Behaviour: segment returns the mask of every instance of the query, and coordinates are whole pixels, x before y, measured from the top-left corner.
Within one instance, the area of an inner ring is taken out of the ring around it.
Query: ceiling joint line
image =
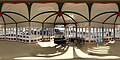
[[[62,14],[62,18],[64,22],[65,25],[66,23],[64,16]]]
[[[103,24],[109,19],[115,15],[118,15],[116,13],[109,16],[109,17],[104,20]]]
[[[61,12],[67,13],[71,13],[81,16],[87,20],[88,22],[89,20],[89,19],[83,15],[79,13],[71,11],[63,11]]]
[[[1,13],[10,13],[18,15],[24,18],[29,21],[29,19],[23,15],[19,13],[15,12],[8,11],[4,11]]]
[[[58,16],[57,14],[54,21],[54,26],[56,22],[56,21],[58,17]]]
[[[92,21],[99,16],[104,15],[102,14],[114,13],[119,13],[116,11],[110,11],[106,12],[100,13],[93,17],[91,20]]]
[[[46,21],[51,17],[57,14],[58,13],[53,13],[55,14],[52,14],[45,19],[42,23],[43,25],[45,22]]]
[[[72,19],[75,23],[76,24],[78,23],[74,20],[76,19],[74,19],[70,16],[67,14],[63,13],[63,14]]]
[[[118,14],[115,19],[114,24],[114,26],[118,18]]]
[[[4,13],[2,14],[8,17],[16,24],[18,23],[14,20],[16,19],[14,19],[10,16]]]
[[[30,19],[31,21],[36,17],[43,14],[50,13],[57,13],[57,11],[45,11],[47,12],[42,12],[37,14]]]

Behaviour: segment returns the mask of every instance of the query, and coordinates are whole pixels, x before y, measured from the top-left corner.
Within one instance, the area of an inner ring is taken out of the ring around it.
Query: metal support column
[[[64,35],[66,39],[67,36],[67,32],[66,25],[64,25],[65,30],[64,31]]]
[[[102,26],[102,40],[104,37],[104,26]]]
[[[31,35],[31,23],[29,21],[29,23],[28,32],[29,30],[28,35]]]
[[[70,30],[69,37],[70,39],[71,37],[71,27],[69,27],[69,32]]]
[[[76,39],[77,37],[77,23],[76,25]]]
[[[91,31],[91,22],[89,22],[89,43],[90,43]]]
[[[6,23],[4,26],[4,37],[6,41]]]
[[[115,39],[115,24],[113,29],[114,37],[114,41]]]
[[[42,42],[44,39],[44,24],[42,22]]]
[[[98,40],[98,28],[96,28],[96,36]]]

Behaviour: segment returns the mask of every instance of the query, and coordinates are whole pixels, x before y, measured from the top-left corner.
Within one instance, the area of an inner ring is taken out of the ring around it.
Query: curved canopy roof
[[[0,17],[0,25],[17,24],[19,25],[17,26],[29,26],[29,21],[31,24],[30,26],[34,27],[41,26],[44,22],[44,25],[48,27],[49,26],[54,26],[54,24],[69,24],[69,23],[73,24],[77,24],[78,27],[88,27],[90,25],[92,27],[99,27],[105,25],[103,26],[111,27],[115,25],[120,25],[120,3],[78,3],[80,2],[76,3],[71,2],[67,3],[49,3],[51,2],[47,3],[48,2],[41,3],[37,2],[39,3],[0,3],[0,10],[1,8]],[[7,26],[9,27],[11,25]]]

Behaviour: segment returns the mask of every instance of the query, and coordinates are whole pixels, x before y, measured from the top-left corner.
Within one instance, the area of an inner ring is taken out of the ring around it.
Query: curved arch
[[[115,19],[114,24],[115,26],[116,20],[117,22],[118,15],[117,15]]]
[[[118,7],[120,13],[120,3],[116,3]]]
[[[66,24],[66,22],[64,16],[62,14],[62,18],[65,24]]]
[[[58,13],[55,13],[51,15],[46,18],[42,23],[43,23],[49,18],[57,14]]]
[[[105,12],[98,14],[91,19],[91,21],[95,19],[97,17],[104,14],[111,13],[117,13],[117,11],[107,11],[109,12]]]
[[[27,7],[28,11],[29,19],[30,20],[31,15],[31,11],[32,5],[33,3],[28,4],[30,3],[25,3]]]
[[[3,20],[5,26],[6,24],[5,20],[2,14],[2,18]]]
[[[0,12],[1,12],[3,5],[3,3],[0,3]]]
[[[74,20],[76,19],[74,19],[70,16],[68,14],[62,13],[72,19],[75,23],[78,23]]]
[[[116,15],[116,13],[111,15],[106,19],[105,20],[103,23],[103,24],[110,18],[115,15]]]
[[[47,12],[42,12],[37,14],[30,19],[30,21],[31,21],[36,17],[42,14],[49,13],[56,13],[58,11],[45,11]]]
[[[79,13],[70,11],[63,11],[61,12],[67,13],[71,13],[79,15],[86,19],[88,22],[89,20],[89,19],[83,15]]]
[[[10,16],[4,13],[3,15],[4,15],[10,18],[11,19],[17,24],[17,22]]]
[[[21,16],[27,20],[29,21],[29,19],[23,15],[19,13],[15,12],[8,11],[4,11],[1,13],[11,13],[16,14]]]
[[[54,24],[55,26],[55,23],[58,17],[58,15],[55,17]]]

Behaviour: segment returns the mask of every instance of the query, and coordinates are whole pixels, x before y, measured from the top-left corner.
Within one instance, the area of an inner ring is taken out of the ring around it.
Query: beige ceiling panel
[[[28,20],[21,16],[16,14],[10,13],[5,13],[10,16],[17,22],[28,21]]]
[[[120,26],[120,16],[118,16],[118,17],[115,24],[119,24]]]
[[[56,21],[56,23],[64,23],[64,19],[63,21],[62,17],[58,17]]]
[[[2,12],[7,11],[16,12],[21,14],[27,17],[27,19],[29,15],[28,14],[28,9],[26,4],[25,3],[13,4],[8,3],[4,3],[2,8]]]
[[[62,11],[69,11],[76,12],[82,14],[88,18],[89,17],[88,8],[86,3],[77,4],[69,3],[65,3],[63,6]]]
[[[89,27],[89,22],[84,22],[86,23],[78,23],[77,26],[80,27],[88,27],[86,28],[93,27],[102,27],[102,26],[110,28],[114,26],[114,25],[107,24],[103,24],[99,23],[91,22],[91,25]]]
[[[83,23],[79,23],[78,22],[77,27],[89,27],[89,22],[85,22]]]
[[[105,24],[92,22],[91,25],[91,27],[102,27],[103,26],[107,28],[113,28],[114,25],[109,24]]]
[[[15,23],[12,19],[7,16],[3,15],[4,17],[5,22],[8,23]]]
[[[25,23],[20,23],[19,22],[18,27],[29,27],[29,22],[23,22]]]
[[[53,14],[54,13],[48,13],[40,15],[36,17],[31,21],[37,21],[42,22],[49,16]],[[49,19],[49,18],[48,17],[48,19]]]
[[[58,11],[58,7],[56,3],[48,3],[44,4],[38,3],[34,3],[32,6],[31,13],[31,17],[35,16],[36,14],[48,11]]]
[[[34,27],[38,28],[37,27],[39,28],[42,27],[42,23],[30,22],[31,26],[31,28],[36,28]]]
[[[104,23],[110,23],[114,24],[115,18],[116,20],[117,15],[115,15],[111,17]],[[118,19],[117,18],[117,20],[118,20]]]
[[[67,14],[73,18],[76,22],[79,22],[88,21],[88,20],[79,15],[71,13],[65,13]],[[71,18],[65,15],[63,15],[66,21],[67,20],[71,20]],[[74,21],[73,20],[73,22],[74,22]]]
[[[4,25],[0,25],[0,32],[2,27],[3,29],[4,27]]]
[[[0,24],[4,24],[4,22],[1,16],[0,18]]]
[[[54,28],[54,24],[44,24],[44,27],[47,28]]]
[[[51,17],[46,20],[45,23],[54,23],[55,19],[57,15],[55,15]],[[60,17],[57,17],[57,21],[58,19]]]
[[[104,14],[99,16],[92,20],[93,21],[102,22],[102,23],[110,16],[114,14],[115,13],[107,13],[109,14]],[[108,20],[111,21],[111,19]],[[106,22],[107,22],[107,21],[106,20]]]
[[[97,15],[98,14],[105,12],[114,11],[118,11],[118,7],[117,4],[113,3],[106,4],[94,3],[92,7],[91,13],[91,17],[93,17]]]
[[[104,28],[114,28],[114,25],[106,24],[104,24]]]
[[[8,24],[7,23],[6,28],[16,28],[16,24]]]

